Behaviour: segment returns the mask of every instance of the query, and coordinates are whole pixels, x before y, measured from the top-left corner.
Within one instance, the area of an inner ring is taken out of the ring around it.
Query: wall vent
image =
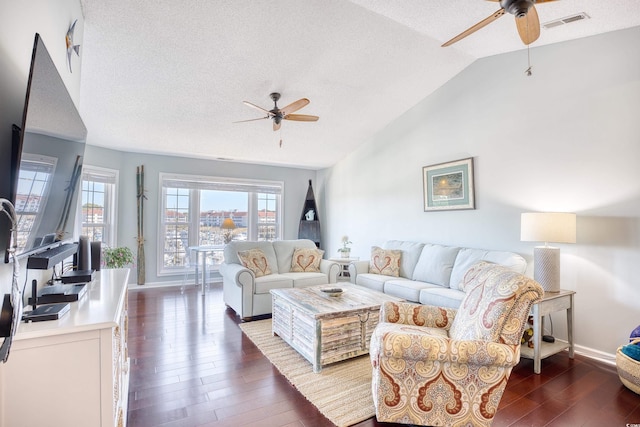
[[[590,19],[589,15],[583,12],[576,14],[559,19],[547,22],[542,24],[541,26],[546,29],[550,29],[558,26],[563,25],[570,23],[587,19]]]

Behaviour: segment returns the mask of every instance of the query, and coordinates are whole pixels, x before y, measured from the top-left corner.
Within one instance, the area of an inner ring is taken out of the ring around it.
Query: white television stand
[[[0,427],[55,426],[112,427],[126,425],[129,378],[129,359],[127,347],[127,286],[129,269],[108,269],[97,272],[85,296],[78,301],[72,302],[70,311],[58,320],[29,323],[21,323],[14,338],[7,363],[0,365]]]

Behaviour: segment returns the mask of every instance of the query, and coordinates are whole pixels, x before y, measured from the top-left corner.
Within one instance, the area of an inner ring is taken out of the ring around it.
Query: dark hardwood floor
[[[178,288],[162,289],[154,288],[129,292],[129,351],[131,362],[128,427],[161,426],[167,427],[218,426],[329,426],[333,425],[287,382],[237,326],[239,322],[233,311],[224,306],[220,284],[214,284],[203,298],[199,289],[190,286],[183,295]],[[513,370],[493,425],[497,427],[512,426],[623,426],[640,422],[640,397],[627,389],[620,383],[615,368],[578,356],[572,361],[563,353],[543,360],[542,374],[534,375],[532,360],[523,359]],[[396,424],[379,423],[373,418],[360,423],[357,427],[392,426]]]

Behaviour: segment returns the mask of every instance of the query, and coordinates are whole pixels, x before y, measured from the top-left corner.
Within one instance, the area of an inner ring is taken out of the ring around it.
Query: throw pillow
[[[247,250],[238,252],[238,257],[243,266],[249,269],[254,273],[256,277],[260,277],[272,274],[270,267],[265,254],[261,249],[251,249]]]
[[[386,250],[376,246],[371,248],[371,256],[369,272],[375,274],[385,275],[395,277],[399,277],[400,264],[402,251],[398,250]]]
[[[320,263],[324,253],[324,251],[316,248],[295,248],[292,257],[291,272],[320,272]]]

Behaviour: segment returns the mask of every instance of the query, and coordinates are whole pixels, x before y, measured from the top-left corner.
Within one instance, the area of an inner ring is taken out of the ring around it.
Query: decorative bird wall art
[[[79,56],[80,45],[74,45],[73,39],[74,35],[75,26],[77,22],[77,18],[71,25],[68,30],[65,38],[66,42],[67,54],[67,60],[70,72],[72,73],[72,67],[71,62],[72,52],[74,51]]]

